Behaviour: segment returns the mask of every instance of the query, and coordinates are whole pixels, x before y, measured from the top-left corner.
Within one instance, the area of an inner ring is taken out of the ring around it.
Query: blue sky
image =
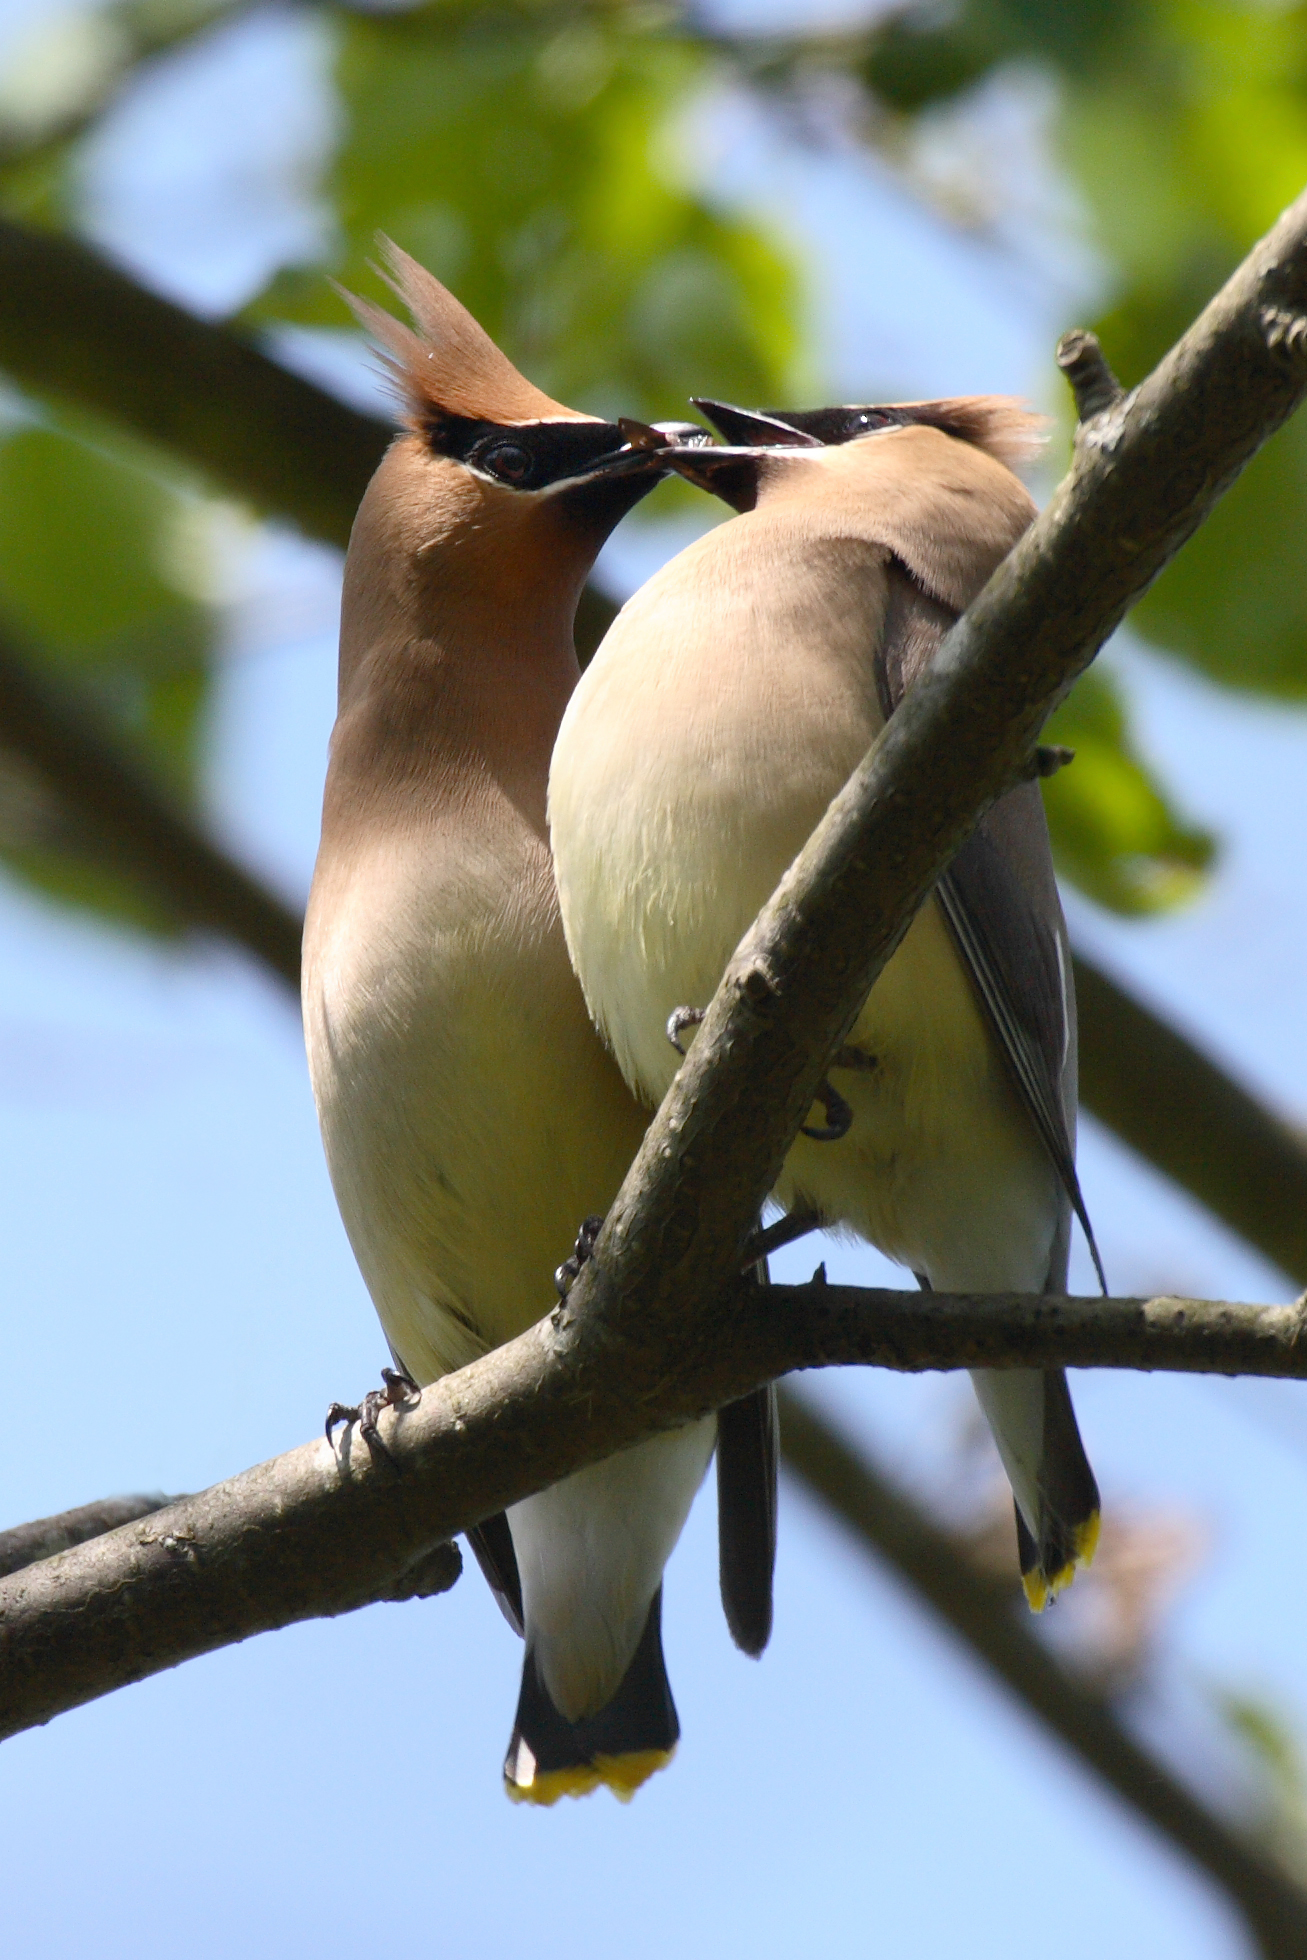
[[[704,1493],[668,1575],[665,1637],[685,1735],[676,1763],[623,1809],[601,1796],[542,1815],[511,1808],[499,1789],[520,1653],[474,1571],[448,1597],[287,1631],[196,1662],[9,1742],[0,1754],[0,1838],[7,1849],[9,1938],[42,1956],[317,1955],[332,1944],[400,1938],[436,1955],[527,1947],[542,1957],[843,1950],[989,1960],[1025,1940],[1051,1891],[1062,1960],[1237,1956],[1242,1936],[1213,1895],[1057,1750],[902,1592],[789,1487],[783,1505],[776,1639],[760,1665],[733,1653],[716,1604],[711,1490]],[[107,933],[0,885],[1,1378],[8,1385],[3,1518],[16,1521],[116,1490],[199,1488],[314,1434],[327,1403],[372,1381],[384,1348],[333,1208],[319,1147],[294,1009],[277,987],[221,947],[177,953]],[[815,335],[831,398],[1009,388],[1055,402],[1051,343],[1105,275],[1083,242],[1057,243],[1059,203],[1039,174],[1041,101],[1027,86],[976,110],[979,132],[935,130],[923,175],[978,141],[999,147],[1028,194],[1006,226],[960,235],[879,166],[819,156],[727,103],[700,158],[724,197],[755,201],[804,242],[812,262]],[[1216,1688],[1251,1689],[1302,1722],[1307,1581],[1286,1550],[1307,1533],[1307,1392],[1299,1386],[1097,1375],[1076,1380],[1081,1419],[1109,1506],[1194,1519],[1207,1551],[1163,1624],[1157,1678],[1136,1711],[1151,1738],[1208,1785],[1227,1787],[1236,1766],[1208,1710]],[[1128,681],[1145,745],[1188,810],[1224,836],[1222,865],[1197,905],[1169,920],[1124,924],[1072,903],[1077,936],[1285,1110],[1307,1109],[1307,869],[1297,844],[1307,770],[1307,717],[1218,693],[1156,654],[1123,644],[1110,654]],[[209,311],[239,302],[291,239],[316,235],[308,159],[331,135],[320,36],[311,19],[274,12],[177,63],[118,117],[87,170],[86,224],[152,282]],[[234,548],[230,643],[214,713],[211,815],[230,846],[297,900],[308,886],[333,689],[336,558],[279,533]],[[1087,1122],[1082,1177],[1115,1286],[1287,1298],[1285,1281]],[[955,1475],[966,1391],[941,1376],[904,1380],[866,1372],[814,1385],[910,1481],[939,1493]],[[608,556],[615,584],[641,576],[679,535],[651,524]],[[831,1272],[871,1280],[889,1269],[865,1250],[826,1247]],[[0,0],[0,51],[19,17],[21,0]],[[817,1255],[805,1246],[778,1264],[805,1275]]]

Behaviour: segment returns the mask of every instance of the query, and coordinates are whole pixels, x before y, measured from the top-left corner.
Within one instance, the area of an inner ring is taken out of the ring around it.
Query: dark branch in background
[[[0,622],[0,745],[19,753],[79,816],[94,839],[99,860],[151,887],[180,923],[224,935],[244,946],[292,986],[298,988],[301,923],[294,913],[219,850],[183,812],[169,803],[147,768],[121,751],[89,708],[58,692],[23,656]]]
[[[434,1385],[405,1413],[385,1419],[398,1482],[350,1451],[339,1479],[323,1444],[309,1446],[171,1511],[8,1581],[0,1591],[11,1728],[177,1659],[164,1632],[179,1610],[191,1623],[192,1653],[248,1632],[251,1605],[267,1624],[300,1616],[336,1584],[343,1608],[425,1556],[438,1538],[676,1413],[721,1403],[755,1379],[729,1376],[748,1334],[777,1331],[780,1315],[729,1318],[742,1290],[718,1284],[756,1201],[746,1186],[722,1197],[710,1187],[721,1155],[701,1152],[705,1110],[721,1143],[754,1119],[746,1079],[760,1056],[802,1117],[807,1078],[823,1061],[787,1048],[786,1021],[810,1014],[809,934],[821,959],[824,914],[883,861],[887,833],[895,871],[864,907],[844,905],[849,919],[878,918],[883,952],[987,791],[1001,787],[1038,731],[1039,711],[1213,498],[1217,486],[1291,407],[1302,378],[1275,365],[1307,274],[1302,209],[1241,274],[1114,428],[1090,428],[1073,481],[961,628],[963,651],[905,705],[753,932],[734,1020],[719,1003],[654,1127],[690,1198],[689,1233],[678,1234],[674,1193],[670,1228],[649,1238],[648,1219],[668,1210],[657,1160],[642,1202],[625,1187],[626,1235],[609,1231],[566,1307],[472,1368]],[[822,1288],[793,1291],[830,1333],[854,1311],[851,1298]],[[834,947],[852,1013],[871,960],[866,950]],[[1152,1768],[1129,1744],[1100,1766],[1124,1791]],[[1040,612],[1039,586],[1051,583],[1079,615],[1067,636]],[[1000,699],[978,743],[959,722],[959,708]],[[818,994],[814,1025],[833,1042],[843,1008]],[[1151,451],[1167,442],[1167,420],[1183,467],[1172,477]],[[720,1056],[715,1083],[695,1061],[715,1032]],[[841,824],[866,804],[854,850],[842,849]],[[682,1266],[669,1327],[660,1285]],[[975,782],[970,810],[941,775]],[[1003,658],[1005,626],[1021,650],[1019,673]],[[1103,526],[1134,540],[1123,564]],[[1094,440],[1113,449],[1111,473],[1093,455]],[[1167,399],[1167,374],[1196,400]],[[1301,1947],[1304,1907],[1297,1903],[1293,1938]],[[772,1354],[770,1373],[803,1357]],[[1149,553],[1140,546],[1151,533],[1168,541]],[[1228,398],[1218,383],[1232,353]],[[697,1286],[684,1275],[704,1255]],[[611,1296],[585,1310],[586,1294]],[[356,1546],[341,1572],[341,1546]]]
[[[340,544],[389,430],[281,367],[222,327],[211,326],[148,293],[84,246],[0,218],[0,364],[32,388],[66,394],[175,450],[272,514],[289,518],[310,534]],[[1307,1283],[1307,1152],[1300,1138],[1089,961],[1075,962],[1080,1003],[1082,1096],[1086,1105],[1135,1149],[1173,1176],[1296,1278]],[[176,860],[183,847],[170,816],[146,796],[131,798],[130,826],[141,839],[154,830],[161,859]],[[615,608],[593,588],[586,589],[577,639],[584,658],[600,639]],[[33,761],[72,807],[79,803],[79,776],[47,748]],[[233,935],[287,978],[292,977],[268,937]],[[21,752],[21,730],[0,728],[0,741]],[[288,944],[292,921],[284,907],[276,935]],[[305,446],[297,433],[310,423],[315,439]]]
[[[180,1501],[176,1498],[158,1494],[111,1498],[94,1502],[0,1532],[0,1579],[35,1563],[44,1560]]]
[[[863,1448],[845,1441],[805,1398],[782,1390],[782,1427],[788,1464],[803,1484],[839,1518],[858,1543],[873,1546],[1071,1752],[1184,1852],[1238,1904],[1266,1960],[1294,1960],[1307,1950],[1307,1895],[1235,1828],[1212,1813],[1124,1729],[1111,1705],[1058,1662],[1013,1610],[1010,1589],[974,1569],[955,1542],[872,1464]]]
[[[0,217],[0,365],[25,386],[66,396],[170,448],[269,514],[289,518],[310,535],[344,546],[359,500],[393,432],[388,425],[348,406],[285,368],[232,332],[204,321],[132,282],[97,254],[67,236],[42,233]]]

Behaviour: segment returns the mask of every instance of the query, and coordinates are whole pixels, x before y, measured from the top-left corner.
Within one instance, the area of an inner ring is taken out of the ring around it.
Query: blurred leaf
[[[11,429],[0,441],[0,612],[25,644],[38,651],[61,680],[87,692],[178,793],[193,793],[208,679],[213,617],[170,574],[176,530],[187,507],[180,497],[140,469],[51,427]],[[136,923],[159,924],[158,915],[82,855],[86,840],[30,785],[15,787],[12,768],[0,802],[0,850],[13,869],[45,890]]]
[[[1128,384],[1148,371],[1307,180],[1307,8],[1209,0],[1156,0],[1138,8],[1134,59],[1068,87],[1067,156],[1097,212],[1102,239],[1124,274],[1126,289],[1099,326],[1106,352]],[[1301,541],[1307,526],[1307,429],[1299,419],[1274,438],[1140,605],[1134,623],[1151,638],[1227,684],[1289,696],[1307,695],[1307,608]]]
[[[1076,760],[1042,785],[1058,871],[1101,904],[1121,913],[1142,914],[1158,911],[1193,896],[1214,853],[1211,835],[1184,824],[1130,742],[1122,698],[1112,677],[1100,669],[1091,669],[1048,723],[1044,738],[1074,748]]]
[[[344,237],[338,276],[355,290],[376,291],[367,262],[381,228],[445,280],[540,387],[579,408],[653,416],[683,413],[690,389],[748,401],[773,398],[784,389],[796,347],[793,279],[777,250],[756,232],[712,211],[678,180],[674,123],[711,70],[694,46],[635,34],[603,14],[540,25],[511,16],[454,21],[424,16],[351,16],[343,27],[338,74],[348,124],[333,183]],[[320,275],[302,271],[277,279],[255,309],[257,317],[339,324],[341,306]]]
[[[1216,1695],[1218,1710],[1252,1758],[1261,1786],[1261,1811],[1258,1833],[1279,1862],[1300,1879],[1307,1873],[1307,1780],[1300,1743],[1290,1718],[1265,1697],[1223,1690]]]

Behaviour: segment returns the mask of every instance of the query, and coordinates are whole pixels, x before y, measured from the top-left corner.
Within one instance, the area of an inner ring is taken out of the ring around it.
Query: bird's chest
[[[510,840],[492,849],[474,840],[455,854],[414,847],[400,861],[362,860],[315,895],[306,942],[305,1018],[310,1067],[329,1166],[346,1229],[388,1334],[409,1367],[429,1377],[519,1332],[551,1304],[553,1269],[568,1252],[581,1217],[606,1206],[638,1142],[640,1123],[587,1023],[562,942],[544,850]]]

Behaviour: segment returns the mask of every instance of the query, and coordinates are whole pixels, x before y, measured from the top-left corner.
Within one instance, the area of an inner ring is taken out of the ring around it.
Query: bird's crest
[[[933,426],[980,449],[1014,470],[1036,459],[1046,443],[1049,420],[1016,397],[981,395],[895,405],[905,420]]]
[[[429,429],[433,418],[449,416],[506,424],[590,419],[554,401],[523,377],[467,310],[434,276],[385,236],[377,236],[386,269],[374,268],[414,316],[416,332],[379,306],[337,287],[362,326],[382,345],[389,370],[398,387],[407,425],[419,434]]]

